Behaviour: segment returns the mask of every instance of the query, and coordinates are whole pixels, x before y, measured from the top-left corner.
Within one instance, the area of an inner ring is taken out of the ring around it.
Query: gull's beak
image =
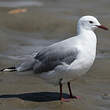
[[[98,26],[96,27],[106,30],[110,30],[108,28],[102,25]]]

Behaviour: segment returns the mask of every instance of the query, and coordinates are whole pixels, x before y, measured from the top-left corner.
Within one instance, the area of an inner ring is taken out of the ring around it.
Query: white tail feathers
[[[11,68],[7,68],[0,70],[6,72],[11,72],[16,71],[16,68],[14,67],[9,67]]]

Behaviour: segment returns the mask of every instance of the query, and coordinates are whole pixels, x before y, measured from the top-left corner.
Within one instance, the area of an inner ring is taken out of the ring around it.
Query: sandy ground
[[[1,7],[0,10],[0,69],[6,67],[12,66],[16,64],[19,64],[20,60],[17,60],[18,56],[22,57],[24,55],[30,54],[36,50],[38,50],[57,41],[70,37],[75,34],[76,21],[79,17],[83,15],[90,14],[95,16],[99,18],[102,23],[106,25],[110,28],[110,23],[109,18],[110,20],[109,9],[110,9],[109,4],[110,2],[105,0],[105,1],[101,0],[101,2],[95,0],[91,1],[84,0],[83,2],[79,0],[75,1],[69,0],[62,0],[58,1],[58,0],[53,1],[47,0],[41,0],[45,4],[42,7],[32,6],[25,7],[29,10],[25,13],[21,13],[13,15],[8,14],[8,10],[9,11],[16,8],[6,7]],[[77,100],[72,100],[68,102],[61,103],[58,99],[59,95],[59,87],[51,85],[40,79],[31,71],[22,73],[16,72],[10,72],[12,73],[4,72],[0,72],[0,110],[68,110],[66,109],[73,110],[110,110],[110,66],[109,68],[110,62],[110,31],[106,32],[100,30],[96,31],[98,38],[97,57],[95,62],[93,66],[86,75],[83,76],[79,79],[71,84],[72,88],[74,94],[80,96],[81,98]],[[64,97],[68,97],[68,92],[66,84],[64,87]]]
[[[3,110],[67,110],[69,107],[69,110],[89,110],[87,109],[94,110],[109,110],[110,104],[110,95],[109,97],[110,91],[109,85],[110,83],[110,74],[109,76],[110,67],[109,69],[110,61],[106,60],[100,60],[102,61],[97,60],[92,68],[88,73],[88,74],[82,77],[76,81],[71,84],[72,85],[72,89],[74,94],[80,96],[81,98],[77,100],[71,100],[70,102],[66,102],[62,103],[58,100],[59,94],[59,88],[50,84],[48,84],[42,80],[36,77],[31,71],[29,72],[20,73],[16,72],[11,73],[3,72],[0,73],[0,109]],[[64,97],[68,97],[68,91],[66,85],[64,87]],[[103,66],[106,65],[106,67]]]

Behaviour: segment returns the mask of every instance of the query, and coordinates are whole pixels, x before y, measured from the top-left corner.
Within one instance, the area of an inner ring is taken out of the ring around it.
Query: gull
[[[101,28],[105,30],[108,30],[108,28],[107,28],[99,23],[99,22],[95,17],[91,16],[84,16],[80,18],[77,24],[77,35],[67,39],[53,44],[42,49],[38,52],[37,52],[35,56],[33,57],[28,58],[26,61],[18,66],[9,68],[2,69],[1,71],[17,71],[21,72],[29,70],[33,70],[38,76],[39,77],[47,81],[48,82],[59,85],[60,89],[60,100],[63,101],[68,101],[64,98],[63,97],[63,92],[62,88],[63,84],[67,84],[68,86],[70,97],[69,99],[74,98],[78,99],[77,98],[79,97],[73,95],[72,92],[70,84],[70,82],[75,80],[86,73],[90,68],[92,66],[96,56],[96,51],[97,39],[95,34],[94,31],[97,28]]]

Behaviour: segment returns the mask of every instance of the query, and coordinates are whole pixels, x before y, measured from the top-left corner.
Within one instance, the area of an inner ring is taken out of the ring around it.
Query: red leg
[[[62,88],[62,83],[58,84],[60,85],[60,101],[63,97]]]
[[[71,100],[67,99],[63,98],[63,96],[62,87],[63,87],[62,83],[59,83],[60,87],[60,98],[61,102],[67,102]]]
[[[75,99],[79,98],[77,96],[73,96],[72,93],[71,89],[70,82],[66,83],[68,84],[69,94],[70,92],[70,98],[77,98]]]

